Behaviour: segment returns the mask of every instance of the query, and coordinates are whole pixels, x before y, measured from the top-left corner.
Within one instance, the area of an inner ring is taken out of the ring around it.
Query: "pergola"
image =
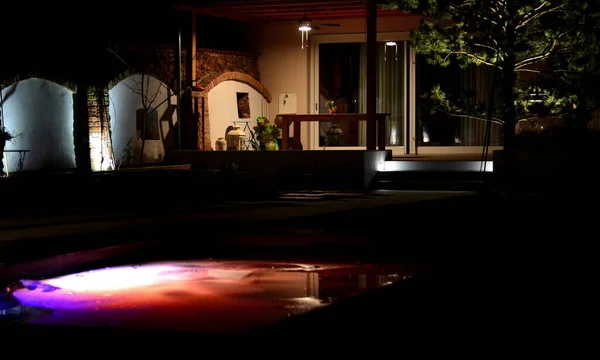
[[[366,18],[367,74],[366,94],[367,122],[366,133],[367,143],[366,150],[376,150],[376,95],[377,31],[377,16],[399,15],[397,11],[378,9],[377,0],[222,0],[206,0],[175,5],[177,9],[194,13],[263,24],[281,22],[299,21],[305,14],[313,20],[325,20],[355,18]],[[195,16],[192,16],[192,54],[196,52],[196,31]],[[195,78],[195,66],[192,66],[191,78]]]

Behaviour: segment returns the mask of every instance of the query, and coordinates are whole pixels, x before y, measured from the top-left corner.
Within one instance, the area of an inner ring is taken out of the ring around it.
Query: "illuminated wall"
[[[208,94],[208,106],[210,113],[210,118],[211,139],[213,148],[216,140],[220,137],[225,137],[225,133],[228,126],[232,125],[233,121],[250,120],[255,120],[260,116],[268,116],[267,111],[267,102],[260,93],[248,85],[237,81],[223,81],[213,88]],[[241,93],[247,93],[249,97],[250,113],[250,118],[240,118],[238,112],[238,106],[236,96],[238,92]],[[240,124],[243,130],[244,125]]]
[[[173,148],[177,143],[177,132],[175,127],[177,118],[176,109],[176,97],[164,83],[151,76],[133,75],[120,82],[109,90],[112,143],[116,166],[139,163],[141,150],[144,119],[147,119],[146,128],[146,141],[144,145],[143,163],[150,163],[162,161],[166,149]]]
[[[87,117],[89,129],[89,145],[91,168],[94,171],[99,171],[114,170],[115,166],[110,133],[109,98],[107,89],[102,87],[88,87],[86,92],[82,91],[78,95],[87,97]]]
[[[68,89],[52,82],[36,78],[32,78],[14,84],[2,90],[4,120],[6,128],[13,133],[21,135],[6,144],[6,150],[16,149],[23,150],[31,150],[26,155],[23,164],[23,170],[56,169],[64,169],[75,168],[73,97],[72,92]],[[18,169],[19,161],[19,154],[8,153],[8,171],[13,172]]]

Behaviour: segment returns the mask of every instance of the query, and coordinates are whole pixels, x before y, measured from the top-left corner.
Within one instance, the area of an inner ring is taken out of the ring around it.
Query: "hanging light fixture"
[[[398,47],[396,42],[392,41],[387,41],[384,48],[384,61],[388,60],[387,59],[387,47],[395,47],[395,60],[397,60]]]
[[[303,49],[308,46],[308,41],[309,33],[312,29],[311,23],[307,20],[302,20],[304,21],[301,21],[298,29],[301,31],[301,40],[302,38],[301,48]]]

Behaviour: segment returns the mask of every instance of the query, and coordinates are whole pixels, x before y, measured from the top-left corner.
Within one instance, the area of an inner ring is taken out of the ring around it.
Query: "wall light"
[[[387,47],[395,47],[395,60],[397,60],[398,48],[397,43],[393,41],[388,41],[384,44],[386,45],[384,48],[384,61],[387,61]]]

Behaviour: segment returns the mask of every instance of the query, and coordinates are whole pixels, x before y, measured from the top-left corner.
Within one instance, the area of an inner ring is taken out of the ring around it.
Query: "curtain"
[[[377,113],[391,113],[386,122],[386,144],[390,146],[402,146],[404,143],[404,79],[405,74],[404,57],[404,49],[403,42],[397,42],[397,46],[387,46],[384,41],[377,44],[377,89],[376,93],[377,101]],[[367,65],[366,54],[366,43],[361,43],[360,52],[359,103],[359,113],[367,113],[366,100]],[[359,146],[366,146],[366,122],[362,121],[360,125],[359,132]]]
[[[493,85],[494,69],[487,66],[475,66],[473,65],[461,70],[461,84],[464,91],[473,92],[475,96],[467,99],[467,106],[473,106],[480,104],[487,104],[489,101],[489,93]],[[485,137],[486,121],[477,119],[462,118],[460,124],[459,133],[456,134],[458,145],[465,146],[483,146]],[[502,145],[502,126],[492,122],[490,132],[490,146]],[[493,105],[497,110],[501,105],[501,100],[499,94],[499,90],[495,92]]]

